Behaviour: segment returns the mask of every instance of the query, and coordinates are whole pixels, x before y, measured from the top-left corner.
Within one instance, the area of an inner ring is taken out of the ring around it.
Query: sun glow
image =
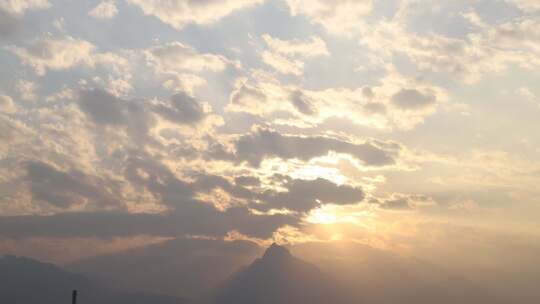
[[[317,211],[314,211],[307,219],[307,221],[311,223],[324,224],[329,224],[336,223],[338,220],[337,216],[334,214]]]
[[[306,222],[314,224],[319,224],[328,225],[332,224],[345,223],[360,224],[360,219],[368,214],[364,212],[350,212],[346,210],[343,210],[343,207],[334,205],[324,205],[316,209],[312,210],[306,218]]]
[[[342,172],[338,166],[341,156],[334,153],[329,153],[328,155],[314,158],[309,161],[304,161],[296,159],[293,159],[285,161],[277,158],[269,159],[264,160],[261,165],[260,173],[270,175],[280,174],[289,176],[294,179],[313,180],[320,178],[328,180],[336,184],[341,185],[350,181]]]

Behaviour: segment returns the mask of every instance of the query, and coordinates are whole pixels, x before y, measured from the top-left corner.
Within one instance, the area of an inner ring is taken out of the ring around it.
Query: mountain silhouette
[[[322,272],[315,266],[296,258],[285,248],[273,243],[265,252],[263,256],[255,261],[248,267],[240,270],[214,291],[202,303],[213,304],[275,304],[279,303],[294,304],[306,303],[315,304],[325,304],[332,303],[336,304],[353,303],[352,299],[333,279]]]
[[[243,265],[247,265],[260,255],[264,250],[254,243],[247,241],[228,241],[182,238],[176,239],[155,244],[82,260],[66,265],[66,268],[74,272],[83,274],[94,280],[104,281],[123,290],[148,292],[171,295],[176,297],[197,299],[212,290],[228,278]]]
[[[40,262],[32,259],[7,255],[8,256],[0,256],[0,303],[19,304],[49,304],[70,303],[72,290],[76,288],[79,292],[79,302],[86,304],[183,304],[188,302],[174,297],[147,293],[125,293],[111,289],[101,282],[94,281],[82,275],[67,271],[52,264]]]

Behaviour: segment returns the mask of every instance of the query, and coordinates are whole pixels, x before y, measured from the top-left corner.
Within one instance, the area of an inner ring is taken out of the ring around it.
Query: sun
[[[306,222],[314,224],[321,224],[326,225],[344,223],[358,224],[362,215],[362,214],[353,210],[349,210],[349,208],[342,206],[327,204],[328,205],[323,205],[313,210],[309,213],[305,219]]]
[[[333,224],[338,222],[338,218],[337,215],[330,212],[326,212],[322,209],[318,209],[314,211],[306,218],[307,222],[315,224]]]

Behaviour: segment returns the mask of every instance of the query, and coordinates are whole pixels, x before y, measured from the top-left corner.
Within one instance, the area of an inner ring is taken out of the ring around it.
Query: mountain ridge
[[[340,304],[353,303],[344,290],[329,276],[320,271],[318,267],[295,257],[283,246],[272,244],[261,257],[257,259],[250,265],[234,274],[212,293],[209,298],[201,301],[206,304],[242,304],[255,303],[260,304],[283,303],[309,303],[313,304],[336,303]]]
[[[83,275],[69,271],[50,263],[41,262],[30,258],[8,255],[0,256],[0,303],[19,304],[48,304],[69,303],[72,290],[78,290],[81,303],[90,304],[188,304],[187,300],[165,295],[150,293],[126,293],[109,288],[100,282],[94,281]]]

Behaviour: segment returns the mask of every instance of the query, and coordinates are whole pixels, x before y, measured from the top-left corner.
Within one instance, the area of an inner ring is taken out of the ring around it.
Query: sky
[[[183,237],[213,240],[248,240],[259,244],[356,243],[401,256],[417,257],[469,274],[476,268],[518,276],[520,269],[531,269],[540,251],[540,72],[540,3],[536,0],[332,0],[131,0],[81,1],[59,0],[0,0],[0,253],[14,253],[62,263]]]

